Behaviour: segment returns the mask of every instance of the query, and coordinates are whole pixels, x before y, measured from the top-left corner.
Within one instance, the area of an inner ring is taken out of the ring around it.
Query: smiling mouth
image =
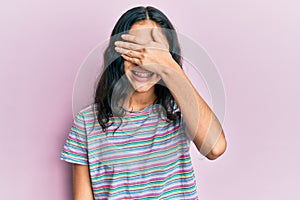
[[[148,78],[152,77],[154,73],[152,72],[144,72],[132,71],[133,75],[137,76],[135,77],[144,78]]]
[[[152,80],[152,77],[153,79],[155,73],[154,73],[150,71],[145,71],[135,70],[131,70],[131,76],[133,80],[141,83],[142,82],[146,83],[147,82],[151,80]]]

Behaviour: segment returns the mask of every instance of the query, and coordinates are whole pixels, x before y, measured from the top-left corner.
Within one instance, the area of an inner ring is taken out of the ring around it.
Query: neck
[[[144,92],[138,92],[136,91],[129,93],[128,97],[125,101],[125,108],[128,110],[141,110],[150,105],[155,101],[156,97],[155,93],[154,92],[154,87],[149,90],[150,91]]]

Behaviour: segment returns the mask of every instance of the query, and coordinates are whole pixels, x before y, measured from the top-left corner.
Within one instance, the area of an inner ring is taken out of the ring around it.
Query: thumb
[[[155,42],[157,42],[163,44],[162,37],[161,39],[160,33],[161,32],[159,32],[157,27],[154,27],[152,30],[152,36]]]
[[[152,36],[155,42],[157,42],[163,45],[164,47],[165,45],[165,48],[169,49],[169,47],[168,43],[163,34],[159,31],[157,27],[154,27],[152,30]]]

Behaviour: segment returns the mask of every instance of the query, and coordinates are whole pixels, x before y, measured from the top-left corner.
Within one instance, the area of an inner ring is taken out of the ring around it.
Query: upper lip
[[[153,73],[151,71],[147,71],[143,70],[144,71],[138,70],[131,70],[139,73]]]
[[[152,72],[144,69],[140,67],[135,67],[137,68],[133,68],[132,71],[135,71],[141,73],[152,73]]]

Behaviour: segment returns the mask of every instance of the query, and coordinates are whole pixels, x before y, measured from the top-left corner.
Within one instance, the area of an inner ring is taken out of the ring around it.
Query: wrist
[[[183,75],[184,73],[181,67],[174,59],[169,59],[171,60],[168,60],[162,69],[160,76],[161,76],[163,80],[168,77],[172,76],[173,77],[177,75]]]

